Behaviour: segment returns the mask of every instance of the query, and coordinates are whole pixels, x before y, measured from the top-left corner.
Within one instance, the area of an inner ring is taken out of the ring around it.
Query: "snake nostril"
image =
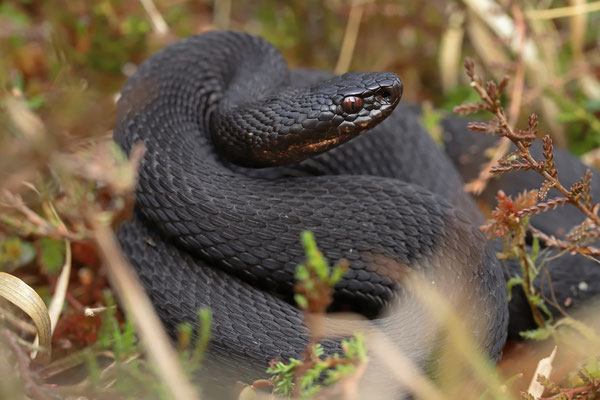
[[[393,94],[390,89],[384,88],[381,92],[381,96],[384,100],[389,101],[390,101],[393,96]]]
[[[377,97],[380,102],[384,103],[393,104],[397,97],[397,91],[392,87],[384,87],[379,90]]]

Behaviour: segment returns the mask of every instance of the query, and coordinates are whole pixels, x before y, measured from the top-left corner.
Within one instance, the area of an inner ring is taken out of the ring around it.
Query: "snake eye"
[[[346,113],[351,114],[359,112],[362,109],[363,105],[363,101],[360,97],[354,96],[348,96],[343,99],[342,106],[342,108]]]

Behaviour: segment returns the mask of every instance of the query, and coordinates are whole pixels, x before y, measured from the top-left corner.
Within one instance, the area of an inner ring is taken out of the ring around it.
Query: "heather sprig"
[[[291,358],[287,361],[279,360],[272,360],[266,373],[273,375],[270,385],[274,393],[281,396],[305,399],[322,393],[326,386],[331,393],[344,388],[339,384],[342,380],[352,377],[356,382],[362,371],[361,367],[367,360],[364,335],[358,334],[341,342],[343,356],[336,354],[326,356],[319,342],[322,338],[321,326],[324,315],[332,300],[333,288],[348,268],[348,264],[344,259],[332,268],[318,248],[313,234],[309,231],[304,231],[301,237],[306,257],[306,262],[297,266],[296,273],[295,300],[304,313],[304,318],[309,328],[310,339],[302,359]]]
[[[498,84],[493,81],[485,82],[475,71],[473,59],[466,58],[464,66],[472,86],[482,101],[472,104],[466,104],[455,107],[454,112],[460,115],[466,115],[481,111],[488,111],[494,116],[487,122],[471,122],[466,126],[470,131],[481,134],[505,137],[513,143],[515,149],[500,159],[490,171],[493,176],[524,171],[535,171],[545,179],[538,190],[521,193],[515,200],[500,190],[497,195],[498,204],[490,219],[482,228],[490,237],[504,237],[504,250],[501,258],[515,258],[520,262],[522,277],[514,276],[508,283],[509,290],[515,285],[519,285],[523,288],[535,321],[540,328],[544,328],[549,320],[543,317],[541,310],[550,317],[541,293],[532,283],[542,269],[544,261],[537,263],[537,252],[529,251],[525,243],[526,233],[530,232],[549,247],[554,247],[566,252],[578,253],[588,257],[597,257],[600,253],[597,249],[587,244],[600,236],[600,219],[598,215],[598,205],[593,203],[591,195],[591,171],[587,170],[585,176],[568,188],[561,183],[554,158],[552,138],[546,134],[542,139],[542,159],[536,159],[530,152],[531,143],[537,138],[539,121],[536,114],[530,114],[525,129],[517,129],[510,124],[501,102],[501,96],[508,83],[508,78],[504,77]],[[529,224],[529,217],[561,207],[570,204],[580,210],[586,217],[582,223],[572,228],[563,240],[542,233]],[[546,200],[551,189],[559,191],[559,196]]]

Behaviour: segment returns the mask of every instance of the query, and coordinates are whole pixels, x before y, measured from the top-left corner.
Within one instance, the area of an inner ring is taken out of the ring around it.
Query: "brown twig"
[[[542,290],[540,289],[541,295],[544,299],[546,301],[553,305],[565,318],[570,318],[570,316],[562,307],[557,300],[555,291],[552,282],[549,271],[544,266],[543,271],[548,283],[550,292],[552,299],[549,299],[544,295]],[[542,284],[543,286],[543,279]]]
[[[0,320],[5,320],[13,326],[21,331],[31,335],[37,335],[37,328],[32,324],[23,320],[10,312],[9,310],[0,307]]]
[[[488,87],[484,88],[481,78],[474,73],[474,61],[468,58],[465,61],[465,68],[471,80],[473,88],[479,95],[485,105],[487,110],[493,113],[495,117],[496,133],[511,140],[517,148],[520,158],[548,181],[550,186],[559,190],[566,200],[565,201],[575,206],[597,225],[600,226],[600,219],[597,214],[597,209],[588,206],[582,202],[581,197],[573,193],[561,184],[554,169],[534,159],[529,150],[530,143],[535,137],[532,131],[537,125],[537,118],[534,113],[530,116],[529,131],[517,131],[513,129],[507,118],[504,110],[500,104],[498,91],[502,84],[497,85],[492,82],[488,82]],[[457,106],[454,111],[460,114],[470,113],[469,109],[462,106]],[[549,147],[548,153],[551,154],[552,150],[551,139],[547,135],[544,139],[545,147]],[[479,126],[474,130],[479,131]]]
[[[565,394],[567,396],[567,400],[571,400],[577,395],[581,393],[589,391],[593,393],[594,392],[598,393],[600,390],[600,379],[599,379],[590,384],[582,386],[575,388],[564,389],[560,389],[560,392],[550,397],[540,397],[539,400],[555,400],[564,399]],[[592,396],[588,398],[593,398]]]
[[[334,70],[336,74],[341,74],[348,71],[356,43],[364,9],[364,4],[354,1],[351,6],[350,12],[344,35],[342,46],[336,66]]]
[[[555,247],[569,252],[596,257],[600,257],[600,249],[591,246],[585,247],[580,247],[574,244],[557,238],[553,235],[548,235],[541,231],[529,225],[528,229],[536,236],[540,239],[544,241],[548,246]],[[599,260],[595,259],[595,261],[600,262]]]

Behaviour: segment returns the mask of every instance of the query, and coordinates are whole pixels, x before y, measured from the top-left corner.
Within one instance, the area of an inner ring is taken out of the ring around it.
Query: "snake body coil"
[[[324,255],[331,261],[347,258],[351,268],[336,287],[332,309],[356,311],[372,319],[364,323],[382,330],[393,342],[419,365],[426,366],[434,360],[440,336],[429,327],[430,319],[403,282],[413,273],[431,282],[470,319],[479,346],[497,360],[506,336],[507,308],[504,281],[499,263],[476,227],[479,217],[469,198],[462,191],[459,176],[404,105],[397,106],[402,87],[396,75],[354,73],[322,80],[324,73],[288,70],[280,54],[264,40],[245,34],[221,32],[187,38],[161,51],[142,64],[125,85],[118,106],[115,140],[128,152],[136,142],[143,142],[147,150],[141,163],[134,220],[122,226],[118,237],[126,254],[138,272],[162,320],[172,333],[181,321],[195,322],[197,309],[208,306],[213,312],[213,326],[205,374],[220,381],[262,378],[269,359],[300,357],[309,339],[299,310],[292,304],[294,269],[303,259],[299,233],[311,229]],[[265,166],[299,161],[348,141],[346,144],[293,166],[253,170],[234,165]],[[322,341],[327,352],[339,351],[339,342],[332,339]],[[382,122],[366,134],[362,132]]]

